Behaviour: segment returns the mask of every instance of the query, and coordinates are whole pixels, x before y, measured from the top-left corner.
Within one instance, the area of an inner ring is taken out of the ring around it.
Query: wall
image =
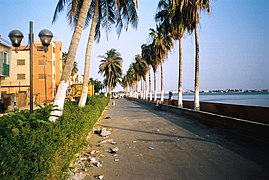
[[[227,116],[237,118],[253,121],[258,122],[269,124],[269,108],[267,107],[262,107],[250,106],[240,105],[226,104],[218,103],[204,102],[200,102],[200,110],[203,111]],[[193,109],[193,101],[183,101],[183,107],[189,109]],[[166,101],[165,104],[173,105],[177,105],[177,100],[172,100],[174,101]]]
[[[166,104],[162,104],[158,107],[160,108],[154,108],[157,110],[161,110],[177,114],[183,116],[187,116],[194,119],[199,120],[203,123],[207,124],[211,126],[215,126],[219,127],[224,130],[244,136],[247,136],[257,140],[269,143],[269,123],[261,123],[256,121],[252,121],[221,115],[203,111],[196,111],[191,109],[183,108],[177,108],[176,106],[170,105],[165,105],[169,103],[166,100]],[[157,104],[155,103],[141,100],[133,98],[132,99],[151,106],[153,107]],[[251,107],[247,107],[247,109],[251,112],[253,112]],[[268,112],[269,108],[267,108]],[[171,102],[174,103],[176,102]]]

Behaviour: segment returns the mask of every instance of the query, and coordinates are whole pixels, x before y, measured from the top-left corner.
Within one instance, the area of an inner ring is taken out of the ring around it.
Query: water
[[[200,96],[200,102],[212,102],[229,104],[244,105],[254,106],[269,107],[269,92],[250,92],[246,93],[201,93]],[[183,100],[188,100],[193,101],[194,99],[194,94],[183,94]],[[178,99],[178,97],[177,93],[174,93],[173,95],[173,99]],[[165,94],[164,98],[167,99],[168,99],[168,94]],[[159,93],[158,96],[159,97],[160,97]]]

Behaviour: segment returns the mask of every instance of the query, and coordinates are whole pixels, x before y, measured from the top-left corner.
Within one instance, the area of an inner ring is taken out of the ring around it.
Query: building
[[[2,82],[5,78],[9,76],[9,73],[10,67],[9,67],[11,59],[12,50],[11,46],[9,46],[2,42],[2,39],[0,35],[0,92],[1,92],[2,87],[1,86]],[[4,101],[2,97],[2,94],[0,93],[0,102],[1,100],[0,112],[5,111],[3,110],[2,109],[2,103],[4,103]]]
[[[62,71],[62,43],[58,41],[54,42],[51,42],[47,52],[44,52],[44,48],[40,42],[34,42],[33,45],[34,52],[33,53],[33,90],[34,98],[33,102],[36,103],[48,102],[52,101],[56,93],[57,87],[58,87]],[[2,94],[24,94],[26,99],[27,99],[26,106],[29,104],[30,84],[29,46],[20,46],[16,54],[15,49],[12,50],[12,57],[10,65],[10,77],[6,78],[2,82]],[[19,98],[14,100],[17,101],[19,107],[26,104],[19,102],[23,100]]]
[[[11,60],[12,48],[1,41],[1,36],[0,39],[0,86],[1,84],[1,80],[6,79],[4,78],[9,76],[9,65]],[[1,98],[1,93],[0,95],[0,100]]]

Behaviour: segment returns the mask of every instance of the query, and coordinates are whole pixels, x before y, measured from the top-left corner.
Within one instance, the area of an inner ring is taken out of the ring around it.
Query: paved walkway
[[[97,134],[92,135],[90,141],[90,146],[86,151],[98,150],[94,155],[101,163],[103,167],[91,167],[87,169],[84,179],[95,179],[99,175],[104,175],[103,179],[112,180],[116,179],[129,180],[163,180],[207,179],[205,180],[214,179],[269,179],[269,149],[268,145],[264,145],[231,135],[224,132],[220,129],[211,128],[194,119],[190,119],[162,111],[157,111],[150,107],[131,100],[121,99],[115,101],[115,106],[109,105],[105,112],[94,128],[105,128],[112,131],[107,139],[111,138],[118,144],[104,143],[100,144],[99,141],[106,139]],[[118,147],[119,151],[113,154],[109,149],[114,147]]]

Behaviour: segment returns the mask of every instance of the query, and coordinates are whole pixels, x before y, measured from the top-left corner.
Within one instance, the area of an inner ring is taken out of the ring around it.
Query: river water
[[[269,107],[269,92],[248,92],[246,93],[201,93],[200,96],[200,101],[203,102],[212,102],[229,104],[244,105],[254,106]],[[194,99],[194,94],[183,94],[183,100],[188,100],[193,101]],[[177,94],[174,93],[173,95],[173,99],[178,99],[178,98]],[[165,94],[165,99],[168,99],[168,94]],[[157,96],[160,97],[160,95]]]

